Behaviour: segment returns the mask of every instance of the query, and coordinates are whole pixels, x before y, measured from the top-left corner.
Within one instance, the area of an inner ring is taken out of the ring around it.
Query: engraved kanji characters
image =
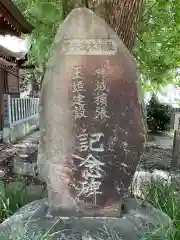
[[[98,190],[100,189],[102,175],[104,171],[102,168],[105,164],[102,162],[95,156],[91,152],[102,152],[104,151],[104,147],[102,141],[101,143],[101,138],[104,137],[104,133],[97,133],[89,134],[84,131],[83,133],[79,135],[80,147],[80,151],[83,152],[92,151],[90,152],[88,153],[86,158],[81,158],[81,162],[82,161],[79,165],[79,167],[83,168],[82,171],[82,181],[79,182],[80,186],[78,189],[79,192],[78,195],[79,198],[81,195],[88,197],[92,195],[102,194],[102,192]]]
[[[85,113],[86,112],[85,103],[84,98],[85,100],[85,96],[82,94],[84,86],[84,75],[82,71],[82,66],[74,66],[72,70],[72,78],[73,82],[72,83],[72,93],[73,93],[77,94],[72,97],[72,102],[74,117],[75,119],[79,119],[87,117]]]
[[[86,166],[84,167],[89,168],[91,169],[95,167],[99,170],[101,169],[99,167],[104,165],[105,164],[101,162],[90,153],[85,159],[79,166]]]
[[[89,147],[88,136],[88,134],[86,133],[82,133],[82,135],[81,133],[79,137],[80,147],[80,151],[83,152],[87,151]]]
[[[103,42],[102,47],[101,45],[101,50],[104,51],[114,51],[115,49],[113,45],[113,42],[111,41],[106,41],[108,42]]]
[[[80,79],[84,79],[84,74],[82,72],[82,66],[74,66],[72,70],[72,79],[75,80]]]
[[[95,91],[97,91],[101,92],[105,90],[106,90],[106,85],[104,81],[98,81],[97,83],[96,81],[96,86]]]
[[[80,150],[81,152],[86,151],[89,149],[90,150],[96,152],[104,152],[104,147],[102,143],[100,141],[101,138],[105,136],[104,135],[103,133],[98,133],[90,134],[89,139],[88,141],[88,134],[86,133],[82,133],[82,135],[81,133],[79,137],[80,145]]]
[[[91,178],[97,179],[102,177],[102,174],[96,169],[85,169],[82,173],[82,178],[86,179],[87,181],[90,177]]]
[[[88,117],[85,114],[86,108],[85,110],[85,105],[84,100],[85,96],[80,93],[79,93],[75,96],[73,96],[73,104],[72,102],[73,106],[74,118],[77,119],[79,119],[83,117]]]
[[[73,105],[81,105],[85,102],[84,101],[85,96],[80,93],[76,94],[78,95],[73,96]]]
[[[86,179],[84,180],[97,179],[101,179],[103,171],[104,170],[100,167],[103,166],[104,166],[104,164],[91,154],[88,154],[88,155],[84,161],[78,166],[83,167],[85,167],[85,169],[82,173],[82,178]]]
[[[108,118],[107,112],[107,108],[106,110],[105,106],[98,106],[96,109],[96,115],[97,113],[96,118],[100,118],[101,120],[105,118]]]
[[[99,95],[95,97],[95,102],[98,106],[99,105],[107,106],[107,94],[106,93],[103,93],[99,94]]]
[[[96,46],[94,42],[91,40],[89,44],[89,48],[91,51],[92,52],[96,50]]]
[[[74,81],[72,84],[72,91],[73,93],[78,92],[84,91],[84,84],[83,80],[78,80],[80,81]]]
[[[103,138],[104,136],[104,134],[102,133],[93,133],[95,134],[91,134],[90,140],[88,141],[90,141],[90,145],[89,147],[91,151],[100,152],[104,152],[104,148],[103,144],[99,142],[102,136]],[[99,143],[99,146],[94,147],[92,146],[96,143]]]
[[[82,179],[83,177],[84,181],[80,182],[81,187],[78,196],[84,195],[87,197],[88,197],[94,194],[102,194],[102,192],[98,190],[101,184],[100,178],[101,180],[103,171],[102,167],[105,164],[100,161],[90,153],[79,166],[81,167],[85,167],[85,168],[82,173]]]
[[[90,182],[86,181],[81,182],[80,184],[80,188],[79,188],[80,190],[77,196],[80,197],[81,195],[85,195],[83,196],[88,197],[95,194],[101,194],[103,193],[99,191],[99,188],[101,184],[101,181],[96,181],[95,179],[91,179]]]
[[[106,119],[108,118],[107,101],[107,89],[105,81],[106,79],[105,80],[106,75],[107,75],[104,67],[100,69],[97,69],[95,73],[97,76],[96,86],[95,91],[96,95],[95,99],[96,109],[96,118],[100,118],[102,121],[102,119]]]
[[[85,40],[79,39],[74,39],[72,40],[64,40],[63,45],[63,51],[66,53],[74,53],[74,52],[82,54],[82,53],[84,54],[88,52],[94,53],[98,52],[104,54],[102,53],[114,52],[117,50],[115,45],[113,41],[109,39],[83,39]]]
[[[98,69],[95,71],[95,75],[97,75],[97,78],[102,81],[103,80],[104,81],[105,80],[106,72],[104,68],[100,68],[102,69]]]

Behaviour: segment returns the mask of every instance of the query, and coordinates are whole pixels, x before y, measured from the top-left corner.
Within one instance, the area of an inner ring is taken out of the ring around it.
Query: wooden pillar
[[[10,135],[11,119],[11,112],[10,95],[7,95],[7,94],[3,96],[3,142],[8,143],[10,142]]]
[[[3,97],[3,127],[5,128],[9,128],[10,126],[11,121],[11,117],[10,102],[10,95],[6,95],[6,93]]]
[[[2,73],[3,75],[2,69],[0,69],[0,130],[2,130],[3,124],[3,97],[4,87],[4,83],[2,77]]]

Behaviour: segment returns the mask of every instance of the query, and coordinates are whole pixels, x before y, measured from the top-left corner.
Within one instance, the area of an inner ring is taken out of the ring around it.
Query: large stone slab
[[[156,209],[149,204],[148,203],[133,199],[126,199],[124,203],[125,211],[122,218],[98,217],[63,217],[62,211],[59,217],[55,217],[52,219],[47,219],[46,214],[48,207],[45,200],[41,200],[35,201],[23,207],[16,213],[1,224],[0,225],[0,239],[4,239],[8,240],[12,239],[35,240],[33,239],[70,240],[103,240],[107,239],[130,240],[136,240],[145,239],[142,237],[149,233],[154,232],[154,239],[158,239],[159,235],[166,232],[166,236],[168,236],[167,229],[170,236],[172,229],[172,222],[168,216],[161,211]]]
[[[49,191],[49,204],[53,209],[62,208],[84,215],[109,215],[109,212],[119,215],[119,199],[125,197],[135,171],[137,163],[142,153],[144,138],[142,128],[140,101],[138,87],[136,63],[120,39],[108,25],[91,11],[85,8],[80,8],[72,11],[58,30],[53,46],[51,58],[48,63],[46,72],[42,87],[40,108],[41,128],[41,133],[38,162],[40,171],[47,183]]]

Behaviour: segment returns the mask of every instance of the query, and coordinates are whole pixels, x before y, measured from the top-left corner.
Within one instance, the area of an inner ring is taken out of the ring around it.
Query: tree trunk
[[[88,0],[88,5],[96,14],[105,19],[105,20],[114,31],[119,35],[121,39],[129,50],[131,52],[135,43],[138,26],[140,16],[142,15],[143,0],[92,0]]]
[[[112,29],[116,32],[128,49],[131,52],[135,43],[137,31],[138,27],[139,19],[142,13],[142,9],[144,1],[145,0],[72,0],[68,1],[66,0],[62,0],[61,4],[63,5],[64,13],[64,19],[72,9],[78,7],[86,7],[92,10],[99,16],[105,20]]]

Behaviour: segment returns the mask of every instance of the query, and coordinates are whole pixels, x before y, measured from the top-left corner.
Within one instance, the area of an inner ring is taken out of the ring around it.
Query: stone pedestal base
[[[34,240],[34,237],[39,235],[44,236],[48,232],[48,239],[55,240],[59,239],[64,240],[86,240],[109,239],[112,235],[112,239],[133,240],[140,240],[144,236],[145,232],[158,230],[157,228],[161,229],[160,226],[172,226],[169,218],[167,215],[148,204],[134,199],[128,199],[124,201],[124,212],[121,217],[63,217],[63,213],[58,217],[54,217],[49,220],[46,216],[49,209],[45,200],[41,200],[33,202],[24,207],[18,212],[0,225],[0,232],[3,238],[1,239],[9,239],[13,236],[23,234],[23,239]]]
[[[57,208],[59,209],[56,209],[49,207],[48,210],[46,217],[49,219],[59,216],[75,217],[116,217],[118,218],[122,216],[124,208],[123,200],[120,200],[120,201],[113,205],[109,205],[108,207],[101,208],[94,206],[90,206],[88,207],[86,206],[83,208],[82,204],[79,208],[75,209],[62,209],[64,210]]]

